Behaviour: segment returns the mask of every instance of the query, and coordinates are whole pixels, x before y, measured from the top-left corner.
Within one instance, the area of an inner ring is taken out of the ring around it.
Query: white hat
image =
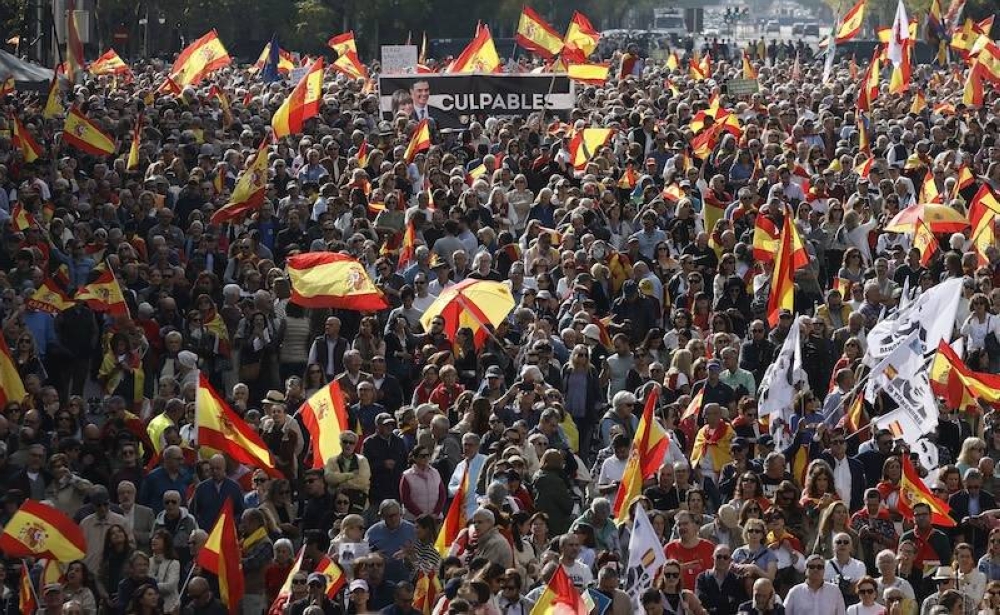
[[[179,364],[183,367],[189,369],[197,369],[197,362],[198,358],[196,354],[190,351],[185,350],[178,353],[177,358]]]
[[[599,328],[596,324],[592,324],[586,325],[582,331],[584,337],[595,341],[600,342],[601,340],[601,333]]]

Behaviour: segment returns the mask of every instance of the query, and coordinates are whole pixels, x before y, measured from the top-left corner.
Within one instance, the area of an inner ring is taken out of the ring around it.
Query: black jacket
[[[748,598],[743,581],[730,571],[724,578],[721,587],[713,570],[709,569],[699,574],[696,580],[696,593],[704,608],[712,615],[736,615],[738,606]]]

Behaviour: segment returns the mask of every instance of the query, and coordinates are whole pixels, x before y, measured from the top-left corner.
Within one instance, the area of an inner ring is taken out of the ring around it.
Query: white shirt
[[[814,590],[805,583],[800,583],[792,588],[787,595],[784,602],[786,615],[847,615],[843,597],[840,591],[836,586],[825,582],[818,590]]]
[[[850,505],[851,499],[851,492],[852,482],[849,464],[846,456],[841,460],[834,460],[834,467],[833,469],[835,489],[842,501]]]
[[[622,480],[627,462],[627,459],[621,461],[617,456],[613,455],[602,463],[599,475],[598,486],[601,487],[613,484]]]
[[[589,586],[593,581],[593,576],[589,567],[579,560],[575,560],[572,565],[563,564],[564,569],[576,588],[579,589]]]
[[[842,565],[835,559],[827,560],[824,572],[824,580],[830,583],[835,583],[838,573],[842,578],[856,581],[862,577],[867,575],[867,570],[864,564],[859,560],[852,558],[846,563]],[[835,563],[840,572],[834,567]]]

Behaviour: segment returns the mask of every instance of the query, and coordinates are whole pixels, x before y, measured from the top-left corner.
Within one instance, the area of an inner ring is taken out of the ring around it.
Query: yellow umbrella
[[[440,316],[445,320],[444,332],[450,340],[454,340],[457,332],[460,328],[467,327],[473,330],[477,347],[481,345],[490,335],[485,326],[497,327],[515,307],[515,303],[508,287],[502,283],[490,281],[467,279],[444,290],[422,315],[421,322],[425,331],[430,330],[430,325],[434,318]]]
[[[970,225],[967,218],[960,212],[946,205],[936,204],[913,204],[902,210],[890,221],[884,230],[889,232],[910,233],[915,232],[918,222],[922,221],[933,233],[961,232]]]

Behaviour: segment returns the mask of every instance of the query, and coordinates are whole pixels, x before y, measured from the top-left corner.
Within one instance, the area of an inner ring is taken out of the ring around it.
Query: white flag
[[[919,331],[919,337],[923,344],[921,353],[936,349],[942,339],[950,340],[954,329],[957,310],[962,291],[962,279],[956,278],[946,281],[924,292],[916,299],[897,311],[887,319],[880,320],[867,335],[867,351],[864,358],[865,365],[873,366],[886,357],[914,330]]]
[[[806,376],[802,368],[801,325],[797,319],[791,327],[776,360],[768,366],[759,386],[759,416],[766,416],[775,413],[791,413],[796,391],[795,385],[807,381]]]
[[[826,54],[822,79],[824,85],[830,82],[834,65],[834,61],[836,53],[836,49],[835,30],[833,30],[829,39],[829,43]]]
[[[930,387],[928,376],[928,363],[923,359],[922,344],[919,338],[920,330],[914,330],[884,359],[871,371],[870,380],[874,389],[881,389],[899,405],[897,409],[876,418],[873,422],[878,429],[890,429],[895,437],[903,439],[908,445],[915,446],[921,436],[936,428],[939,414],[936,401]]]
[[[646,513],[642,506],[635,506],[635,517],[629,543],[629,553],[628,566],[625,577],[625,590],[632,600],[633,606],[639,613],[643,612],[639,599],[644,591],[652,587],[653,582],[666,560],[666,556]]]
[[[904,0],[898,0],[895,16],[893,23],[887,50],[887,56],[894,66],[899,66],[903,60],[903,46],[909,38],[909,21],[903,1]]]

